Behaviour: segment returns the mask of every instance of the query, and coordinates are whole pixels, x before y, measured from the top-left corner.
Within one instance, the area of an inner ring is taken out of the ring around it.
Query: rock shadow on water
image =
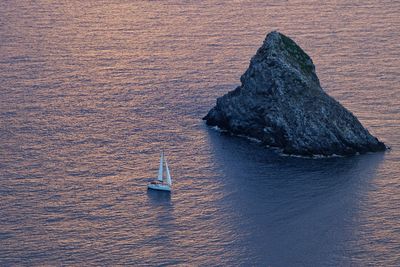
[[[266,149],[260,144],[238,137],[226,135],[208,128],[209,144],[214,162],[214,167],[222,174],[219,178],[223,195],[221,203],[237,216],[234,223],[237,233],[246,232],[246,238],[237,242],[245,245],[255,263],[265,263],[278,266],[327,264],[346,250],[346,242],[359,226],[357,220],[360,202],[371,188],[371,180],[376,179],[376,172],[384,157],[384,152],[348,157],[308,158],[281,157],[277,151]]]

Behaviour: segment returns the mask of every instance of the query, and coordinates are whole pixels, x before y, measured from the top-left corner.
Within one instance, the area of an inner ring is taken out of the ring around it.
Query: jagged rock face
[[[217,99],[217,103],[204,118],[208,125],[217,126],[234,134],[244,135],[260,139],[266,145],[282,148],[284,153],[309,156],[314,155],[348,155],[373,151],[382,151],[386,149],[385,145],[367,131],[353,114],[346,109],[338,102],[324,92],[320,85],[319,80],[315,72],[315,67],[311,59],[294,41],[279,32],[271,32],[267,36],[263,44],[251,60],[249,68],[241,77],[241,86]]]

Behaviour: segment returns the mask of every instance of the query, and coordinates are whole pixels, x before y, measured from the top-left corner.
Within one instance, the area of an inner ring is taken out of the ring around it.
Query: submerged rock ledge
[[[321,155],[327,156],[334,155],[349,155],[369,152],[384,151],[387,147],[364,128],[355,116],[335,100],[324,92],[315,71],[315,67],[311,59],[293,40],[278,32],[274,31],[268,34],[264,42],[250,62],[250,66],[241,77],[241,86],[217,99],[216,106],[212,108],[204,118],[208,125],[215,126],[234,134],[243,135],[261,140],[264,145],[280,148],[287,154],[306,156]]]

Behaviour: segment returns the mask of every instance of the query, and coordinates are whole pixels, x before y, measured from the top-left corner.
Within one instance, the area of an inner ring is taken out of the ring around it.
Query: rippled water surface
[[[0,6],[0,266],[25,265],[177,265],[358,266],[400,266],[400,254],[400,2],[383,0],[339,1],[178,1],[11,1],[3,0]],[[392,151],[346,158],[308,159],[284,157],[245,139],[224,135],[206,127],[201,119],[215,103],[215,99],[238,85],[241,76],[267,32],[278,30],[291,37],[312,57],[324,89],[354,113],[371,132],[392,147]],[[146,184],[156,176],[161,147],[166,151],[174,182],[172,195],[146,191]]]

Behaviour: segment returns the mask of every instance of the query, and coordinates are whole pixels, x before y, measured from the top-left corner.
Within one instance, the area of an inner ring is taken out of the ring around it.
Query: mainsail
[[[158,180],[162,182],[163,180],[163,152],[161,152],[160,163],[158,175]]]

